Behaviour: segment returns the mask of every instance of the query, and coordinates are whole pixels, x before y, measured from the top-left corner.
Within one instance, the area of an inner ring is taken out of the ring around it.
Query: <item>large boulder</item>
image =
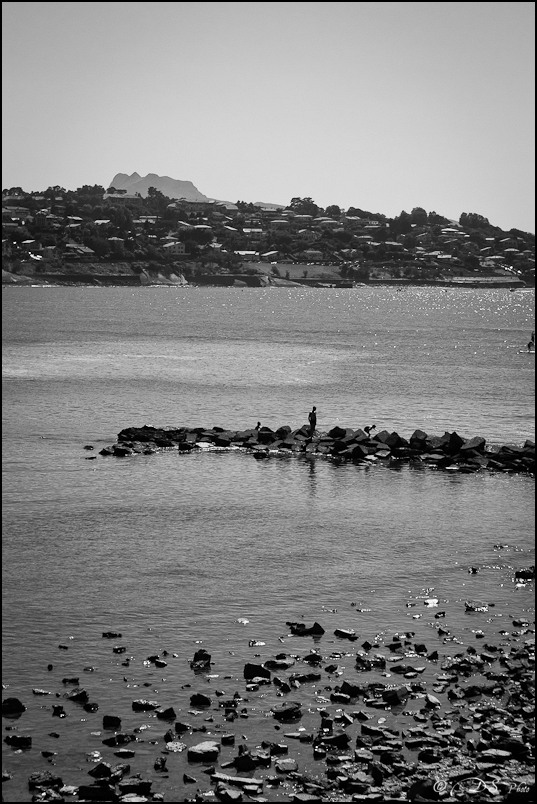
[[[479,437],[473,437],[460,446],[460,453],[464,453],[467,451],[475,450],[476,451],[481,452],[485,450],[486,442],[485,438]]]
[[[217,760],[220,752],[220,744],[215,741],[209,740],[197,744],[188,748],[187,757],[189,761],[201,762],[205,762],[209,763]]]
[[[349,435],[352,435],[354,431],[351,429],[346,429],[336,426],[328,431],[328,435],[331,439],[336,440],[341,440],[345,438]]]
[[[271,673],[269,669],[260,664],[246,663],[244,667],[243,674],[245,679],[250,680],[254,678],[262,678],[271,679]]]
[[[13,716],[20,715],[26,710],[26,706],[18,699],[13,697],[11,698],[7,698],[2,701],[2,715]]]
[[[58,789],[64,785],[61,777],[48,771],[40,771],[31,774],[28,779],[28,786],[30,790],[37,788],[53,788]]]
[[[275,719],[281,722],[288,722],[300,719],[302,715],[301,708],[301,703],[288,701],[281,705],[272,709],[273,713]]]

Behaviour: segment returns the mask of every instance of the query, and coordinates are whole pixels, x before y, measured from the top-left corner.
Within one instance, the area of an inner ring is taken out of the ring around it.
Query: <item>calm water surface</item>
[[[534,563],[534,477],[497,474],[453,475],[426,469],[351,466],[287,456],[259,462],[237,450],[180,456],[174,452],[131,458],[89,460],[83,445],[94,445],[94,456],[125,427],[139,425],[229,427],[303,425],[313,404],[318,408],[318,429],[373,424],[408,437],[417,427],[436,435],[455,430],[464,437],[484,436],[490,444],[521,444],[535,436],[534,356],[523,353],[534,324],[534,291],[363,288],[357,289],[182,289],[4,288],[3,297],[3,667],[4,696],[19,696],[29,707],[17,728],[29,728],[39,749],[18,755],[3,743],[4,766],[17,773],[9,792],[24,802],[26,777],[40,764],[39,750],[53,744],[50,702],[30,695],[34,686],[62,691],[61,677],[94,667],[81,681],[100,704],[100,714],[66,718],[69,749],[61,748],[67,782],[83,782],[86,752],[103,747],[96,732],[103,711],[128,710],[133,699],[166,690],[166,704],[188,711],[189,660],[200,643],[212,653],[221,686],[226,675],[241,678],[245,656],[266,658],[298,648],[288,636],[287,620],[320,621],[326,629],[355,628],[365,640],[408,628],[431,642],[432,618],[422,601],[433,594],[449,612],[449,626],[470,641],[477,624],[463,612],[467,597],[496,602],[479,627],[495,633],[514,616],[533,616],[533,588],[515,588],[512,569]],[[127,669],[100,633],[119,630],[133,660]],[[177,654],[166,669],[166,684],[142,659],[164,649]],[[146,772],[151,753],[141,750],[135,771]],[[178,795],[174,774],[168,781],[169,800]],[[265,643],[260,649],[247,646],[254,638]]]

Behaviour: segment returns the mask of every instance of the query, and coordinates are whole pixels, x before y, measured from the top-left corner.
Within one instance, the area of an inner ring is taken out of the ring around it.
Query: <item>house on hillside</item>
[[[168,242],[161,246],[163,251],[166,255],[178,256],[182,256],[186,254],[186,247],[184,243],[178,240],[171,240]]]
[[[103,196],[103,202],[111,203],[115,205],[122,206],[129,204],[135,205],[140,207],[144,204],[144,199],[137,195],[126,193],[105,193]]]
[[[260,260],[266,262],[273,262],[277,261],[279,253],[279,251],[275,250],[273,251],[266,252],[260,255]]]
[[[115,237],[108,237],[107,240],[109,244],[110,249],[113,254],[120,255],[124,255],[125,245],[125,241],[123,238]]]
[[[242,259],[242,261],[257,262],[259,261],[259,252],[250,250],[235,250],[233,253]]]
[[[95,252],[90,248],[77,243],[71,242],[64,245],[64,253],[66,258],[70,260],[90,261],[95,259]]]
[[[274,231],[275,230],[280,230],[287,231],[290,225],[288,220],[276,218],[269,222],[269,228]]]
[[[253,244],[258,243],[263,239],[264,233],[262,228],[246,228],[246,227],[242,230],[245,237],[248,242]]]

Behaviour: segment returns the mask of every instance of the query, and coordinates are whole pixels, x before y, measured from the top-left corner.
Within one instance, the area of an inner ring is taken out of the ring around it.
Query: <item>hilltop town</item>
[[[171,198],[152,185],[145,194],[114,186],[86,185],[72,192],[56,186],[41,192],[26,192],[19,187],[2,190],[2,254],[3,284],[186,285],[287,286],[300,285],[353,287],[357,284],[448,284],[452,285],[522,287],[535,285],[535,235],[515,229],[505,232],[477,213],[462,213],[457,222],[419,207],[392,217],[354,207],[345,210],[334,204],[322,209],[310,198],[293,198],[288,206],[239,201],[232,203],[207,198],[194,188],[191,198]]]

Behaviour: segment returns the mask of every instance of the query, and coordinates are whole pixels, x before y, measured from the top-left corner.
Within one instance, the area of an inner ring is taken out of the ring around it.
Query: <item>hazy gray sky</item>
[[[19,185],[28,192],[56,184],[72,190],[85,184],[109,185],[116,173],[154,173],[192,182],[203,193],[218,200],[287,203],[295,196],[310,197],[319,205],[354,206],[392,216],[419,206],[457,220],[462,212],[478,212],[498,226],[535,232],[534,178],[535,4],[531,2],[3,2],[3,189]]]

